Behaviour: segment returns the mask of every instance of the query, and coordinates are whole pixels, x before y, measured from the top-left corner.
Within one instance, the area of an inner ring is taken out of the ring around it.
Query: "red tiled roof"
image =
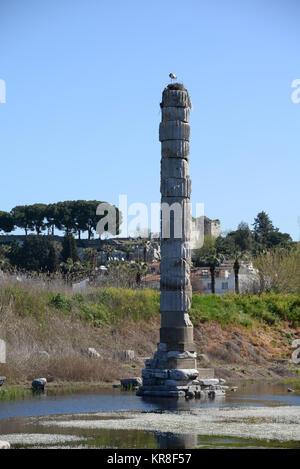
[[[149,276],[142,277],[141,281],[146,282],[160,280],[160,275],[147,275]]]

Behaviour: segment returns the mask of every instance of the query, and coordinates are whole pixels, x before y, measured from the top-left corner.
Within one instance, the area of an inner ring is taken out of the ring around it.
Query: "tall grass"
[[[93,290],[85,295],[81,294],[74,295],[71,300],[71,309],[73,305],[81,312],[82,318],[90,320],[96,325],[108,324],[113,325],[125,320],[131,320],[135,322],[146,321],[155,316],[159,316],[159,293],[148,289],[142,290],[120,289],[112,287],[100,288]]]
[[[90,289],[85,293],[75,293],[69,288],[45,288],[27,284],[7,284],[0,286],[0,338],[7,341],[7,365],[0,365],[1,374],[5,374],[11,381],[18,382],[25,381],[44,376],[50,380],[79,381],[111,381],[117,378],[135,375],[137,372],[134,368],[123,365],[114,358],[116,349],[134,349],[138,356],[151,356],[157,344],[160,318],[159,307],[160,293],[152,290],[140,290],[120,289],[111,287]],[[281,321],[286,321],[295,326],[300,325],[300,296],[296,294],[228,295],[222,297],[217,295],[206,296],[194,293],[190,315],[192,321],[197,328],[201,323],[216,320],[223,326],[230,324],[238,324],[248,328],[260,323],[280,326]],[[86,356],[81,351],[88,347],[93,347],[100,352],[102,359],[94,360]],[[49,355],[41,353],[45,350]]]
[[[217,320],[221,325],[236,323],[246,327],[252,327],[256,320],[263,322],[269,325],[280,323],[280,321],[286,321],[297,327],[300,323],[300,295],[294,294],[280,294],[264,293],[260,295],[243,295],[229,294],[222,296],[216,295],[206,296],[195,293],[193,296],[192,305],[190,316],[195,325],[205,321]]]
[[[140,355],[151,354],[153,350],[153,343],[157,342],[156,331],[151,338],[151,318],[159,320],[159,294],[146,290],[133,291],[111,288],[90,290],[84,294],[73,293],[71,289],[63,289],[59,291],[52,291],[48,288],[39,289],[28,285],[12,284],[0,287],[0,337],[7,342],[7,365],[0,365],[0,374],[4,374],[13,382],[29,381],[37,377],[45,376],[49,380],[78,381],[111,381],[118,378],[133,375],[135,370],[119,362],[114,353],[117,349],[133,348]],[[93,347],[100,352],[102,359],[94,361],[81,352],[89,347]],[[148,321],[147,326],[143,326],[144,321]],[[153,330],[158,331],[157,323]],[[41,354],[45,350],[49,355]]]
[[[159,292],[147,289],[141,290],[134,290],[111,287],[91,289],[84,293],[74,293],[71,289],[64,291],[52,291],[17,285],[8,285],[0,287],[0,328],[5,322],[5,314],[10,309],[16,317],[20,319],[29,318],[43,328],[50,320],[54,322],[54,316],[62,321],[69,319],[73,321],[85,321],[94,326],[114,326],[120,322],[129,321],[137,323],[159,316],[159,304],[160,296]],[[260,295],[246,295],[228,294],[223,296],[215,295],[208,296],[194,293],[190,315],[195,324],[212,320],[216,320],[223,324],[237,323],[247,326],[252,325],[254,320],[260,320],[269,324],[273,324],[283,321],[288,321],[296,326],[300,325],[300,294],[286,294],[264,293]],[[42,330],[42,334],[47,334],[46,330]]]
[[[26,399],[32,396],[32,391],[28,388],[21,388],[17,386],[11,386],[7,387],[5,386],[4,388],[0,388],[0,401],[4,400]]]

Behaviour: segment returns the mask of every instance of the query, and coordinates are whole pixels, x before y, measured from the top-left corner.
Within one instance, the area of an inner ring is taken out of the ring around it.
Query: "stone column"
[[[191,181],[189,175],[189,143],[190,135],[189,114],[191,105],[188,93],[183,84],[169,84],[163,91],[161,107],[162,111],[162,119],[159,130],[159,139],[161,143],[161,296],[160,304],[161,316],[160,342],[153,358],[145,361],[146,368],[142,372],[143,384],[137,392],[138,395],[176,397],[184,396],[199,397],[202,389],[200,381],[196,379],[199,375],[196,362],[196,349],[193,338],[193,328],[188,312],[191,306],[192,292],[190,279],[191,253],[190,247],[191,225],[190,199],[191,191]],[[208,369],[202,374],[202,378],[213,378],[213,370]]]
[[[160,306],[162,318],[160,333],[160,342],[165,345],[166,352],[173,352],[168,354],[167,368],[172,369],[196,369],[196,364],[195,346],[193,342],[193,327],[189,319],[188,311],[190,310],[192,293],[190,279],[191,254],[190,250],[191,220],[190,206],[191,182],[189,175],[189,141],[190,135],[189,114],[190,102],[187,90],[181,85],[169,85],[163,92],[161,107],[162,111],[162,120],[159,131],[159,138],[161,142],[161,263],[161,299]]]

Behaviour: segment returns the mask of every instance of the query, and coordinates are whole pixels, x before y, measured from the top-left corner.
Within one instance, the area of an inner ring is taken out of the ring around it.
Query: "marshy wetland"
[[[293,341],[299,337],[299,295],[255,295],[201,296],[194,293],[191,314],[198,353],[208,357],[209,362],[201,365],[214,368],[216,377],[225,379],[229,387],[225,397],[213,400],[155,399],[136,397],[135,392],[113,389],[112,381],[140,375],[146,358],[152,356],[158,341],[160,321],[158,292],[147,290],[140,291],[112,288],[101,288],[77,295],[68,289],[53,289],[41,286],[8,284],[0,287],[0,335],[7,343],[7,363],[2,365],[0,374],[6,376],[5,392],[0,391],[0,439],[9,441],[12,448],[152,448],[300,448],[300,416],[299,367],[290,363]],[[48,382],[45,393],[32,395],[30,385],[32,379],[45,376]],[[130,362],[120,361],[115,354],[115,350],[134,350],[135,358]],[[81,351],[91,346],[99,352],[100,359],[92,359]],[[239,387],[235,393],[229,389],[235,383]]]
[[[296,382],[239,382],[237,392],[228,391],[225,397],[212,400],[200,400],[140,398],[133,392],[118,389],[104,388],[98,392],[62,394],[60,392],[36,395],[29,398],[0,401],[0,429],[1,439],[9,441],[12,448],[115,448],[120,449],[223,448],[300,448],[300,392]],[[288,392],[287,388],[295,388],[293,392]]]

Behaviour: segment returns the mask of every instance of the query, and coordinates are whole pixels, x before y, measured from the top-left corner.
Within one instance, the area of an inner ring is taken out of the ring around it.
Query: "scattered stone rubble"
[[[82,353],[90,358],[95,359],[100,359],[101,357],[100,353],[94,348],[90,347],[89,348],[83,349],[82,348]]]
[[[114,355],[116,359],[126,362],[129,361],[133,361],[135,357],[135,353],[134,350],[117,350]]]
[[[198,369],[194,368],[187,369],[171,368],[172,361],[179,358],[196,359],[196,353],[186,352],[167,351],[166,344],[160,343],[153,359],[148,359],[144,362],[146,366],[142,371],[143,385],[137,390],[137,395],[142,396],[173,397],[199,398],[208,396],[212,397],[224,395],[228,386],[224,386],[225,380],[214,378],[214,370],[207,368]]]
[[[142,381],[140,377],[136,377],[134,378],[125,378],[120,380],[121,384],[121,388],[127,390],[133,390],[138,388],[142,383]]]
[[[142,372],[143,384],[137,392],[137,395],[164,397],[184,397],[188,399],[221,396],[225,395],[225,392],[228,387],[224,385],[225,380],[213,378],[199,378],[199,375],[211,375],[213,370],[206,369],[154,369],[147,366]]]

